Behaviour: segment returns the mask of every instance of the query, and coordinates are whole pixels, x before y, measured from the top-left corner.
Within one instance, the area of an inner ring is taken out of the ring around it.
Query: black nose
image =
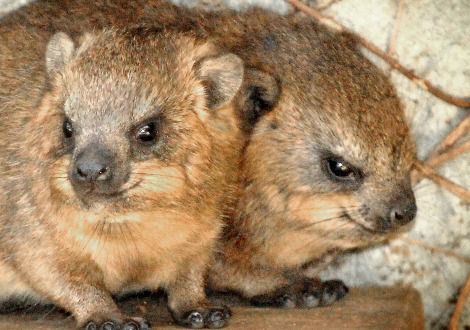
[[[412,221],[415,217],[417,212],[417,208],[414,196],[411,197],[400,199],[393,204],[389,211],[388,220],[392,226],[397,226],[404,225]]]
[[[111,179],[112,173],[110,165],[110,158],[107,153],[98,149],[93,150],[88,150],[81,153],[77,158],[75,165],[74,174],[74,178],[78,181],[84,183],[84,182],[91,183],[103,183]]]

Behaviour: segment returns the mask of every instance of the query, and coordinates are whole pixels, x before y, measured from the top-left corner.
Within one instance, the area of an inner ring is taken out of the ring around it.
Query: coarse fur
[[[242,164],[238,204],[231,213],[216,261],[209,275],[210,286],[215,289],[236,291],[260,304],[311,306],[327,304],[344,295],[346,288],[338,282],[323,283],[305,278],[304,271],[306,267],[318,268],[341,251],[358,248],[384,241],[403,224],[414,219],[416,207],[409,180],[409,174],[414,158],[415,151],[403,111],[395,91],[388,78],[362,55],[352,36],[332,32],[306,18],[295,16],[283,16],[258,10],[238,14],[233,12],[215,13],[186,10],[162,1],[137,1],[130,4],[117,1],[111,4],[95,0],[92,5],[76,1],[41,1],[11,16],[11,22],[22,20],[25,24],[51,29],[61,28],[68,23],[67,17],[74,17],[73,24],[69,24],[71,30],[107,25],[143,23],[187,31],[209,38],[241,57],[245,64],[245,80],[237,101],[240,128],[245,132],[247,140]],[[343,180],[332,174],[330,164],[345,164],[351,173]],[[391,215],[397,207],[404,215],[400,221]]]
[[[2,300],[27,297],[41,301],[46,299],[72,312],[79,326],[100,326],[110,321],[115,326],[147,328],[146,322],[140,318],[125,319],[110,296],[134,290],[164,288],[168,294],[168,308],[178,323],[191,327],[221,327],[230,315],[228,309],[211,307],[204,294],[204,275],[222,227],[221,209],[233,186],[231,174],[238,166],[240,136],[231,102],[243,80],[243,63],[237,56],[221,52],[214,46],[185,34],[167,33],[158,29],[113,29],[85,34],[73,41],[65,32],[52,35],[39,29],[14,26],[0,31],[0,269],[2,275]],[[107,162],[97,178],[86,177],[83,172],[102,159]],[[154,141],[140,140],[140,134],[146,134],[149,126],[155,130]]]
[[[361,248],[384,241],[415,218],[416,206],[410,182],[410,173],[415,157],[415,149],[403,110],[392,84],[382,72],[363,56],[351,35],[334,33],[302,17],[283,17],[270,13],[254,11],[241,15],[211,18],[215,26],[230,26],[230,34],[223,35],[217,27],[215,33],[223,46],[240,56],[246,64],[274,76],[280,85],[280,94],[273,106],[267,107],[263,115],[256,117],[244,154],[241,175],[241,195],[231,223],[225,233],[224,250],[210,272],[212,287],[234,290],[260,304],[310,306],[325,305],[344,296],[348,289],[336,281],[319,282],[306,279],[304,273],[305,267],[321,269],[336,254],[346,250]],[[347,177],[336,177],[330,169],[331,163],[344,165],[351,171]],[[267,105],[273,97],[267,97]]]

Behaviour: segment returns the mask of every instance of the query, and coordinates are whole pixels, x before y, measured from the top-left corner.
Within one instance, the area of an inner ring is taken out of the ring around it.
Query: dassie
[[[234,290],[260,304],[309,307],[329,304],[345,295],[347,289],[342,282],[334,280],[323,283],[305,276],[305,268],[320,268],[342,251],[360,248],[383,241],[414,219],[417,209],[409,175],[415,158],[415,149],[401,104],[389,79],[361,53],[352,35],[334,33],[306,18],[292,16],[287,18],[259,10],[239,15],[213,16],[214,32],[221,44],[241,57],[247,66],[253,66],[274,77],[279,85],[267,85],[260,79],[251,84],[251,116],[245,117],[252,128],[250,139],[245,149],[241,169],[240,198],[224,237],[224,248],[210,272],[210,283],[213,288]],[[278,98],[273,96],[277,86],[279,90]],[[228,32],[219,27],[230,27]]]
[[[114,29],[84,34],[77,42],[61,31],[53,35],[39,29],[2,27],[0,33],[0,267],[2,285],[0,295],[3,301],[20,297],[49,301],[71,312],[79,327],[102,328],[144,329],[149,327],[144,319],[123,316],[110,295],[136,290],[164,288],[168,294],[168,308],[178,324],[190,327],[222,327],[230,315],[229,309],[210,306],[204,294],[204,275],[211,258],[212,250],[222,228],[220,210],[232,187],[230,175],[238,164],[238,130],[234,120],[232,100],[243,80],[243,64],[239,57],[219,50],[211,44],[185,34],[167,33],[158,29]]]
[[[242,58],[245,63],[245,80],[237,101],[240,125],[248,139],[241,168],[242,177],[239,183],[240,200],[228,220],[218,258],[209,275],[211,288],[233,290],[259,304],[311,306],[328,304],[344,295],[348,289],[339,281],[322,282],[304,277],[304,268],[319,266],[341,251],[362,247],[383,241],[402,226],[415,218],[416,206],[409,179],[409,175],[415,152],[401,105],[389,80],[359,52],[352,36],[332,32],[308,19],[291,16],[286,17],[257,10],[239,14],[232,12],[214,13],[183,9],[162,1],[139,1],[131,3],[95,1],[91,4],[77,0],[60,2],[40,1],[13,15],[10,21],[21,21],[25,24],[53,29],[62,28],[71,20],[70,29],[85,27],[143,22],[184,30],[191,30],[210,37]]]
[[[245,64],[246,78],[237,99],[240,124],[248,139],[243,155],[238,203],[227,222],[221,248],[208,276],[210,289],[236,291],[258,305],[310,307],[329,304],[347,294],[347,287],[339,280],[322,281],[305,276],[305,269],[314,270],[322,267],[341,251],[360,248],[383,241],[415,219],[417,208],[410,181],[410,173],[415,157],[415,148],[402,107],[392,84],[382,72],[361,54],[352,35],[332,32],[306,18],[295,16],[286,17],[260,10],[243,13],[212,13],[178,9],[165,9],[156,14],[158,24],[174,27],[179,25],[210,37],[216,43],[241,57]]]

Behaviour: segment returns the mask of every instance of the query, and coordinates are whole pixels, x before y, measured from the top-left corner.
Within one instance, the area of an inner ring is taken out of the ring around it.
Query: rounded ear
[[[259,119],[261,117],[272,110],[279,100],[281,92],[281,85],[280,80],[275,78],[273,75],[255,68],[249,68],[245,70],[245,81],[241,89],[240,97],[237,98],[237,107],[238,115],[241,120],[241,128],[246,132],[250,132]]]
[[[244,74],[243,62],[239,57],[230,53],[222,55],[204,58],[197,63],[196,74],[204,83],[208,99],[208,103],[207,105],[209,109],[219,108],[232,101],[240,88],[243,80],[243,72]]]
[[[47,45],[46,52],[46,63],[47,73],[51,76],[55,73],[61,71],[70,60],[74,52],[75,46],[73,42],[70,37],[66,34],[62,32],[58,32],[50,39]]]

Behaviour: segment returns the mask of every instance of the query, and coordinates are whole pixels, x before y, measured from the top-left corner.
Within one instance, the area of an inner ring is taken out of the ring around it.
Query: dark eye
[[[140,127],[137,132],[136,138],[140,141],[144,143],[148,143],[153,141],[156,139],[157,135],[157,127],[155,123],[151,122]]]
[[[336,177],[342,179],[352,177],[356,174],[354,170],[350,165],[343,161],[339,161],[334,159],[330,159],[328,160],[327,161],[327,166],[330,173],[331,174]]]
[[[72,124],[69,119],[65,119],[63,123],[63,133],[65,138],[71,138],[73,135],[73,129]]]

